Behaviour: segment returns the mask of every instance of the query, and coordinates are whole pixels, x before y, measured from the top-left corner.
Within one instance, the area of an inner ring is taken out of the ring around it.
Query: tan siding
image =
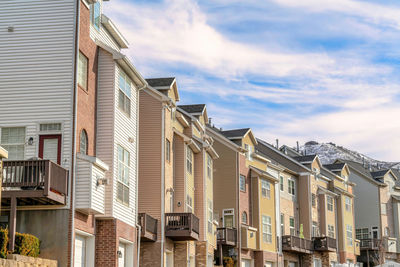
[[[185,186],[185,156],[184,152],[185,152],[183,139],[179,136],[175,134],[174,137],[173,148],[174,146],[174,169],[175,167],[174,180],[175,196],[174,200],[176,211],[174,212],[184,212],[185,210],[186,197]],[[181,202],[179,207],[178,202]]]
[[[203,150],[199,153],[194,154],[194,189],[195,187],[194,194],[194,210],[196,215],[200,220],[200,233],[199,240],[203,241],[206,240],[206,227],[207,223],[206,210],[207,201],[206,196],[205,186],[204,167],[204,163],[205,153]]]
[[[311,206],[310,204],[311,198],[311,194],[309,188],[309,179],[310,179],[308,175],[304,175],[299,178],[299,184],[298,182],[299,187],[298,190],[299,194],[298,198],[299,204],[299,210],[300,216],[299,225],[303,223],[303,231],[304,237],[310,239],[311,237],[311,225],[310,210]]]

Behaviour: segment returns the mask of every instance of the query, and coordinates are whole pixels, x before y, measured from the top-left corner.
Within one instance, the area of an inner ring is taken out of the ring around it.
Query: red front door
[[[39,157],[43,159],[53,160],[51,161],[56,162],[58,163],[56,164],[61,164],[61,135],[40,135],[39,138]]]

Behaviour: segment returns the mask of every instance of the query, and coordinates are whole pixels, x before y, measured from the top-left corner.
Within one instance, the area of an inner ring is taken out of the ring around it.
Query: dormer
[[[168,97],[175,103],[179,101],[179,94],[176,79],[175,77],[165,77],[163,78],[152,78],[146,79],[150,87],[162,93]]]
[[[255,151],[255,148],[258,143],[251,129],[249,128],[241,128],[243,129],[238,129],[223,131],[221,132],[222,134],[233,142],[242,147],[246,152],[246,158],[249,160],[253,160],[252,155]]]

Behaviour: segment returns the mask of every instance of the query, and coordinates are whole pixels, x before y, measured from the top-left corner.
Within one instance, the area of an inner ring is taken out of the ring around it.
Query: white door
[[[241,266],[242,267],[251,267],[251,260],[246,259],[242,259]]]
[[[294,262],[289,262],[288,267],[296,267],[296,263]]]
[[[314,267],[322,267],[322,264],[320,259],[314,259],[313,264],[314,262]]]
[[[86,263],[86,238],[82,236],[76,235],[75,238],[75,248],[74,263],[74,267],[84,267],[86,266],[85,261]]]
[[[118,267],[125,267],[126,253],[126,245],[122,243],[119,243],[119,253],[120,251],[118,261]]]
[[[164,266],[169,267],[173,267],[173,254],[169,252],[167,252],[165,253],[166,259],[165,261],[166,265]]]
[[[264,267],[273,267],[273,263],[269,262],[265,262],[264,265]]]
[[[191,267],[195,267],[195,258],[192,256],[189,257],[189,262],[188,266]]]

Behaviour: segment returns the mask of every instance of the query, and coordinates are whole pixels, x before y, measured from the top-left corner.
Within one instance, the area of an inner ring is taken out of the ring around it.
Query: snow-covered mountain
[[[324,164],[328,164],[333,162],[337,159],[342,159],[355,161],[363,164],[364,159],[366,164],[370,164],[375,167],[386,168],[400,168],[400,162],[390,162],[380,161],[367,156],[363,154],[346,148],[342,146],[339,146],[333,143],[320,143],[313,141],[309,141],[300,147],[301,152],[306,155],[313,154],[317,154],[322,162]]]

